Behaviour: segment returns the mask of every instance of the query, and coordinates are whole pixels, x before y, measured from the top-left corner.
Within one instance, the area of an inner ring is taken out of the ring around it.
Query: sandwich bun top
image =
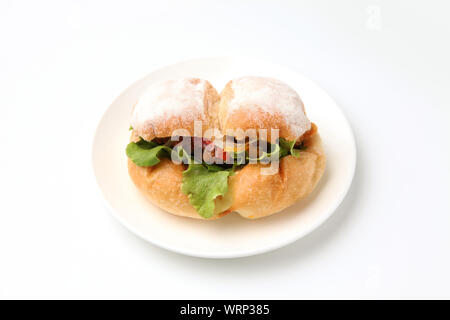
[[[271,129],[279,129],[279,137],[290,141],[297,140],[311,129],[311,123],[306,115],[303,103],[296,91],[283,82],[272,78],[248,76],[229,81],[219,97],[217,91],[208,81],[196,78],[188,78],[164,81],[150,85],[132,109],[131,124],[135,133],[139,136],[148,141],[158,138],[170,137],[175,130],[184,129],[185,135],[196,136],[211,128],[219,129],[222,134],[234,136],[238,139],[245,139],[245,130],[256,129],[256,133],[260,139],[275,143],[278,136],[272,136]],[[194,121],[202,121],[202,132],[194,132]],[[267,129],[267,136],[263,137],[258,129]]]
[[[271,129],[278,129],[280,137],[290,141],[296,140],[301,137],[304,133],[311,129],[311,124],[306,116],[303,103],[296,91],[283,82],[272,78],[248,76],[231,80],[226,86],[221,93],[221,98],[219,108],[219,119],[220,127],[223,133],[230,129],[235,130],[240,128],[244,131],[250,129],[267,129],[267,141],[275,143],[276,137],[271,137]],[[237,139],[241,138],[236,133]]]
[[[187,130],[190,136],[195,136],[194,129],[194,121],[202,121],[202,130],[218,125],[217,120],[217,110],[219,97],[217,92],[208,81],[196,78],[186,78],[164,81],[149,86],[147,90],[136,103],[132,111],[131,120],[131,125],[136,134],[148,141],[158,138],[168,137],[172,136],[173,131],[177,129],[183,129]]]

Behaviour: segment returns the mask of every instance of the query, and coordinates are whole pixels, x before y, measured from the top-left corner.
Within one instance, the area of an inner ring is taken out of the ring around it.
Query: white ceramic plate
[[[294,242],[319,226],[332,214],[343,199],[352,182],[356,161],[356,151],[354,138],[350,127],[342,112],[333,100],[320,88],[310,80],[287,68],[265,62],[236,58],[207,58],[188,61],[165,67],[151,73],[128,88],[115,100],[102,117],[96,132],[93,145],[93,165],[96,178],[103,196],[117,219],[131,231],[149,242],[172,251],[192,256],[212,258],[230,258],[254,255],[273,250]],[[205,221],[174,216],[149,203],[134,186],[127,173],[127,161],[125,150],[129,137],[129,122],[131,106],[145,89],[152,83],[173,78],[194,76],[209,80],[218,91],[222,90],[228,80],[245,75],[266,76],[276,78],[287,83],[299,93],[304,103],[309,119],[318,125],[327,159],[327,167],[325,173],[314,192],[307,198],[282,212],[266,218],[255,220],[247,220],[234,213],[213,221]]]

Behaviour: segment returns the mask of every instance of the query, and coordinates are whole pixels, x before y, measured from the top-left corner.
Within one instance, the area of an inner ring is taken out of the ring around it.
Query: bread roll
[[[216,90],[208,81],[196,78],[188,78],[166,81],[154,84],[148,88],[145,94],[141,97],[132,110],[131,124],[136,134],[148,141],[158,138],[171,137],[174,130],[179,129],[184,129],[191,136],[201,135],[203,132],[195,132],[194,127],[195,121],[201,121],[203,131],[209,128],[213,128],[217,126],[217,112],[219,96]]]
[[[152,203],[165,210],[175,215],[193,218],[203,219],[196,211],[189,202],[188,196],[181,192],[182,177],[182,173],[188,167],[182,164],[178,165],[174,163],[169,159],[163,158],[160,163],[152,167],[139,167],[128,159],[128,170],[131,178],[136,186]],[[228,210],[231,204],[229,191],[225,198],[215,199],[215,213],[210,219],[215,219]]]
[[[258,163],[245,165],[228,178],[228,191],[225,196],[216,198],[214,215],[209,219],[215,219],[235,211],[243,217],[251,219],[264,217],[283,210],[311,193],[324,172],[326,161],[317,127],[307,119],[303,103],[297,93],[285,84],[275,79],[256,77],[244,77],[229,82],[219,96],[210,83],[204,80],[193,78],[167,81],[151,86],[138,102],[133,109],[131,122],[133,129],[131,140],[136,141],[141,137],[148,141],[158,138],[170,137],[175,129],[186,129],[191,137],[199,133],[194,131],[194,121],[201,120],[203,131],[210,128],[216,128],[225,134],[228,129],[268,129],[267,140],[277,144],[277,137],[271,134],[270,129],[279,129],[279,136],[287,140],[301,142],[305,148],[300,151],[297,158],[291,155],[279,159],[279,171],[272,175],[263,175],[261,171],[266,165]],[[175,164],[169,159],[164,158],[154,167],[140,167],[128,160],[129,175],[139,190],[154,204],[173,214],[193,218],[202,218],[191,205],[188,197],[181,190],[183,172],[188,167],[183,164]]]
[[[303,103],[296,91],[280,81],[272,78],[254,77],[242,77],[229,82],[221,93],[221,97],[219,107],[219,121],[221,130],[225,133],[230,130],[234,130],[263,129],[267,130],[267,142],[276,143],[277,137],[272,137],[271,129],[278,129],[280,137],[290,141],[296,140],[303,135],[306,131],[310,130],[311,124],[306,116]]]

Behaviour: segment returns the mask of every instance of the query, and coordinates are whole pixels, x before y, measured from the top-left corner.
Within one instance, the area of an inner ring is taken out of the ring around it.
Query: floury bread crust
[[[186,78],[157,83],[149,87],[146,92],[139,100],[133,108],[131,120],[131,125],[136,133],[149,142],[155,138],[170,137],[175,129],[182,129],[186,131],[185,135],[195,136],[194,127],[194,121],[202,121],[202,131],[218,126],[217,119],[219,95],[216,90],[208,81],[196,78]]]
[[[234,211],[246,218],[261,218],[283,210],[311,193],[324,173],[326,161],[317,127],[306,118],[303,104],[295,91],[277,80],[268,78],[246,77],[229,82],[219,97],[215,89],[205,80],[191,78],[164,82],[151,87],[133,109],[132,122],[133,130],[131,140],[136,141],[141,137],[149,141],[155,138],[170,137],[175,129],[184,128],[194,137],[194,120],[203,120],[203,129],[218,128],[224,133],[228,129],[279,129],[279,136],[290,141],[301,141],[306,148],[300,152],[300,156],[296,158],[290,155],[280,159],[278,172],[272,175],[263,175],[260,170],[265,166],[261,164],[249,164],[238,170],[228,180],[228,191],[226,195],[215,200],[215,213],[211,219],[216,219]],[[161,159],[160,163],[152,167],[140,167],[128,160],[129,175],[136,186],[149,200],[159,207],[173,214],[193,218],[203,219],[191,205],[188,198],[181,190],[183,172],[187,166],[174,164],[170,159]],[[244,90],[255,90],[260,92],[245,94]],[[145,110],[156,106],[155,110]],[[272,138],[269,130],[269,142]]]
[[[235,130],[239,128],[244,131],[250,129],[267,129],[267,140],[275,144],[277,137],[271,137],[271,129],[279,129],[279,136],[287,140],[292,141],[296,140],[312,127],[309,120],[306,116],[303,103],[296,91],[280,81],[272,78],[254,77],[242,77],[229,82],[221,93],[221,97],[219,105],[219,121],[222,132],[227,132],[227,130]]]

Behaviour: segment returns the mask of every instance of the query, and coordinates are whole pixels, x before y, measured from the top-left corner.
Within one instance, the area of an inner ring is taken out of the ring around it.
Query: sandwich
[[[260,218],[279,212],[306,197],[314,190],[324,171],[326,162],[317,126],[307,118],[302,100],[297,92],[279,80],[261,77],[241,77],[228,82],[220,95],[208,81],[196,78],[187,78],[164,81],[151,85],[132,108],[130,126],[131,134],[130,141],[126,148],[129,175],[137,188],[155,205],[175,215],[200,219],[216,219],[235,212],[248,219]]]

